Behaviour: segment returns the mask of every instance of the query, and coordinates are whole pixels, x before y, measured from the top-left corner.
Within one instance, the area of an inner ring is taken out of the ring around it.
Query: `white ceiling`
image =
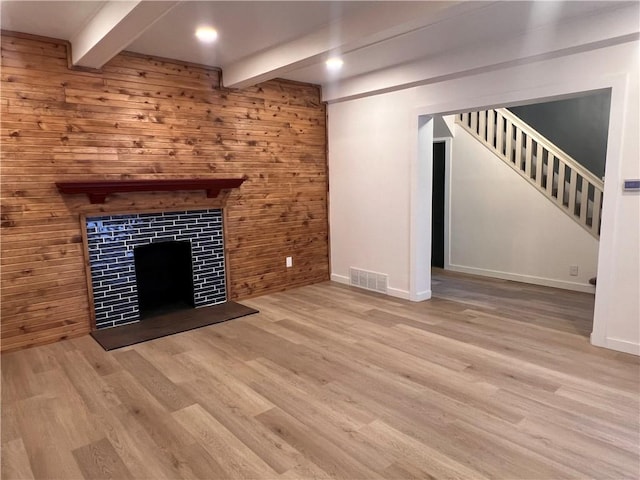
[[[367,7],[368,2],[290,2],[285,1],[271,2],[210,2],[206,1],[194,2],[190,1],[179,4],[145,32],[127,48],[131,51],[220,67],[261,51],[295,39],[326,25],[332,20],[338,19],[343,15],[354,13]],[[212,45],[201,44],[194,36],[195,27],[201,25],[214,25],[219,34],[218,41]]]
[[[405,64],[420,59],[433,59],[480,46],[490,48],[496,43],[501,43],[523,34],[529,34],[544,25],[565,22],[573,17],[597,12],[604,7],[612,7],[612,2],[527,2],[521,1],[503,2],[474,2],[472,8],[464,12],[389,39],[384,42],[366,46],[343,55],[345,64],[340,78],[347,78],[395,65]],[[323,64],[317,64],[291,72],[287,77],[295,80],[313,83],[327,83],[330,79]]]
[[[418,62],[427,73],[430,67],[440,75],[447,74],[443,59],[474,57],[479,68],[491,62],[482,51],[504,51],[510,44],[516,59],[519,52],[542,53],[588,41],[583,33],[569,35],[564,31],[572,24],[576,32],[602,18],[603,28],[611,31],[607,38],[639,29],[619,25],[629,13],[616,20],[614,13],[632,7],[637,14],[638,2],[594,1],[442,1],[353,1],[349,2],[295,1],[184,1],[180,2],[124,1],[5,1],[1,3],[0,17],[2,29],[58,38],[72,41],[75,63],[86,66],[100,66],[121,49],[223,68],[225,86],[240,87],[277,77],[331,86],[341,83],[347,85],[362,77]],[[219,41],[210,45],[201,44],[194,36],[195,29],[202,25],[213,25],[219,32]],[[343,69],[338,74],[328,74],[323,61],[336,52],[346,60]]]
[[[16,0],[8,1],[2,0],[0,4],[1,29],[38,35],[66,40],[70,40],[97,12],[107,1],[61,1],[57,2],[49,1],[26,1]]]

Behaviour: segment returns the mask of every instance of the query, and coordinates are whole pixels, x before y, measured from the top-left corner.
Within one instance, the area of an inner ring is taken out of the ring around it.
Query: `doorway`
[[[445,141],[433,141],[433,161],[432,172],[433,176],[432,199],[432,216],[431,267],[444,268],[445,250],[445,165]]]

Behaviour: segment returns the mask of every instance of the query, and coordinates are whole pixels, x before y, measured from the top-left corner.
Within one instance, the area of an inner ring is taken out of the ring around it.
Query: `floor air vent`
[[[370,290],[383,293],[387,293],[387,275],[358,269],[351,267],[350,270],[350,285],[356,286]]]

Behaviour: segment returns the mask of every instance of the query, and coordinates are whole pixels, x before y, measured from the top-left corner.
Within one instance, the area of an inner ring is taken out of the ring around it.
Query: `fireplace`
[[[151,317],[155,315],[178,309],[194,307],[193,292],[193,280],[191,246],[191,241],[167,241],[138,246],[134,248],[134,259],[139,310],[142,319]]]
[[[96,328],[100,329],[136,322],[167,310],[215,305],[226,301],[226,279],[224,255],[222,209],[117,215],[87,217],[85,221],[87,245]]]

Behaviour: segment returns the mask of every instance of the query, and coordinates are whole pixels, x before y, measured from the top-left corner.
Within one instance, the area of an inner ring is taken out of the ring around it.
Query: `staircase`
[[[603,188],[603,182],[534,129],[506,109],[492,109],[456,115],[456,122],[511,167],[566,214],[597,239],[599,239]]]

